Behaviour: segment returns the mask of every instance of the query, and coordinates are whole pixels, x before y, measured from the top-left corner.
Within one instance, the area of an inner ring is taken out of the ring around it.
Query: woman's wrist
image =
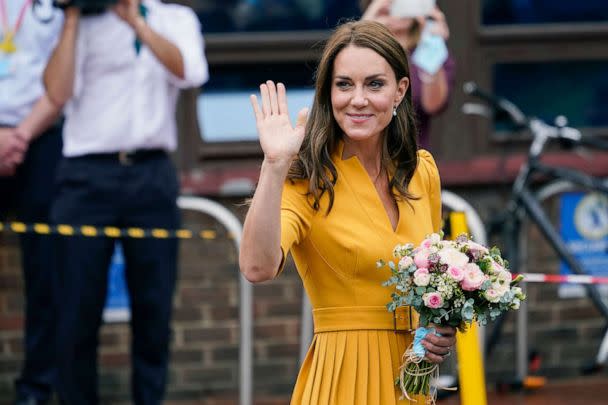
[[[431,84],[436,83],[439,76],[439,72],[435,73],[434,75],[421,71],[420,71],[418,75],[418,76],[420,80],[423,84]]]

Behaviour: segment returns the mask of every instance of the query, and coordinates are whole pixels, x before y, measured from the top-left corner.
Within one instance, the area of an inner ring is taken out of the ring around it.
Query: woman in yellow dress
[[[305,109],[299,112],[295,128],[291,124],[288,116],[285,85],[268,81],[260,86],[261,107],[255,95],[251,98],[264,157],[258,185],[245,220],[240,255],[240,270],[250,282],[262,282],[279,276],[287,253],[291,253],[313,307],[314,338],[297,380],[291,402],[295,405],[380,405],[407,404],[394,384],[404,351],[411,342],[417,316],[406,307],[394,314],[386,310],[392,292],[381,283],[389,277],[388,270],[375,268],[377,259],[390,260],[396,243],[417,243],[440,227],[440,182],[434,159],[427,151],[417,150],[415,121],[413,116],[407,59],[402,47],[381,23],[362,21],[341,25],[328,41],[317,70],[315,98],[310,113]],[[455,342],[455,329],[448,327],[437,327],[441,336],[428,334],[423,343],[428,361],[441,363]],[[421,396],[417,404],[425,403]]]

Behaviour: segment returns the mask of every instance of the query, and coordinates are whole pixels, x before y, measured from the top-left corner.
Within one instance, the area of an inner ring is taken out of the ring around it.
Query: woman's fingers
[[[451,352],[451,350],[455,343],[456,337],[455,339],[456,329],[449,326],[441,326],[431,325],[435,329],[437,334],[433,333],[428,333],[425,337],[422,343],[426,350],[426,356],[429,361],[436,363],[441,363]]]
[[[271,108],[269,90],[267,84],[261,84],[260,87],[260,92],[262,99],[262,110],[264,117],[264,118],[270,116],[271,114]]]
[[[258,123],[265,117],[260,109],[256,95],[251,94],[253,95],[250,95],[250,101],[252,105],[257,124]]]
[[[288,115],[288,109],[286,93],[286,89],[283,83],[278,83],[277,85],[278,107],[279,114],[283,114]]]
[[[271,115],[275,115],[279,114],[279,108],[278,103],[277,90],[276,86],[274,82],[270,80],[266,82],[268,89],[270,101]]]

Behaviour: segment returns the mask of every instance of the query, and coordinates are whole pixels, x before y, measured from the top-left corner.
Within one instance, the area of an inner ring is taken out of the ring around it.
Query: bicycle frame
[[[505,227],[504,229],[505,243],[507,247],[508,259],[514,272],[520,272],[522,247],[519,238],[523,219],[525,214],[537,227],[561,260],[565,261],[574,273],[583,275],[587,273],[577,258],[573,255],[545,212],[534,192],[531,184],[538,174],[546,178],[565,180],[577,185],[582,186],[586,189],[608,194],[608,184],[600,178],[576,170],[542,164],[539,158],[543,148],[539,148],[535,153],[531,153],[527,162],[521,169],[514,184],[506,215],[503,219]],[[527,338],[527,304],[525,300],[518,314],[517,323],[517,332],[518,352],[516,356],[517,368],[517,378],[522,382],[527,374],[527,347],[525,343]],[[608,322],[608,307],[602,299],[597,287],[592,284],[584,284],[590,299],[603,316]]]
[[[542,164],[537,156],[531,156],[527,164],[523,166],[513,186],[513,191],[508,211],[511,215],[507,216],[513,223],[508,233],[509,237],[508,244],[510,254],[517,251],[516,247],[522,220],[521,209],[536,224],[543,235],[560,258],[571,268],[574,273],[583,275],[587,274],[580,262],[574,256],[547,216],[533,192],[530,185],[536,174],[541,174],[551,178],[566,180],[574,184],[583,186],[588,189],[608,194],[608,185],[602,179],[576,170]],[[591,299],[604,318],[608,321],[608,306],[603,302],[596,286],[592,284],[586,284],[585,287]],[[511,263],[516,266],[519,264],[516,256],[511,256]]]
[[[537,225],[544,239],[549,242],[551,248],[576,274],[583,275],[587,274],[580,262],[571,252],[564,240],[553,225],[541,204],[542,198],[533,191],[533,182],[539,177],[566,181],[570,184],[582,186],[587,190],[599,192],[608,195],[608,182],[598,177],[586,174],[582,171],[542,164],[540,157],[547,142],[553,139],[573,145],[589,146],[595,149],[608,151],[608,142],[591,137],[584,137],[579,130],[567,126],[567,117],[557,116],[554,127],[537,118],[526,116],[519,108],[509,101],[481,90],[475,82],[467,82],[462,86],[465,93],[484,101],[484,105],[466,103],[463,107],[463,113],[474,114],[490,117],[492,112],[500,111],[506,114],[517,130],[527,130],[532,134],[532,138],[527,161],[521,168],[513,185],[507,208],[499,218],[489,223],[488,235],[498,226],[502,229],[503,243],[507,250],[507,258],[511,264],[512,271],[522,273],[523,255],[527,247],[521,235],[524,216]],[[527,309],[527,302],[525,299],[517,316],[517,375],[522,383],[526,377],[527,353],[526,345]],[[608,306],[603,301],[596,286],[592,284],[585,284],[587,293],[604,318],[608,321]],[[504,317],[500,316],[496,323],[495,327],[486,347],[490,351],[498,338]],[[606,357],[606,346],[608,346],[608,332],[601,345],[598,359]]]

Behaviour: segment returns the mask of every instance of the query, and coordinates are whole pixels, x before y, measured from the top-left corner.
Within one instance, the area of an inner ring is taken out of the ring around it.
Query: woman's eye
[[[350,85],[350,83],[345,81],[340,81],[336,82],[336,87],[341,88],[339,89],[344,89],[349,87]]]
[[[371,84],[369,84],[372,89],[377,89],[381,88],[384,84],[382,81],[378,80],[374,80],[369,83]]]

